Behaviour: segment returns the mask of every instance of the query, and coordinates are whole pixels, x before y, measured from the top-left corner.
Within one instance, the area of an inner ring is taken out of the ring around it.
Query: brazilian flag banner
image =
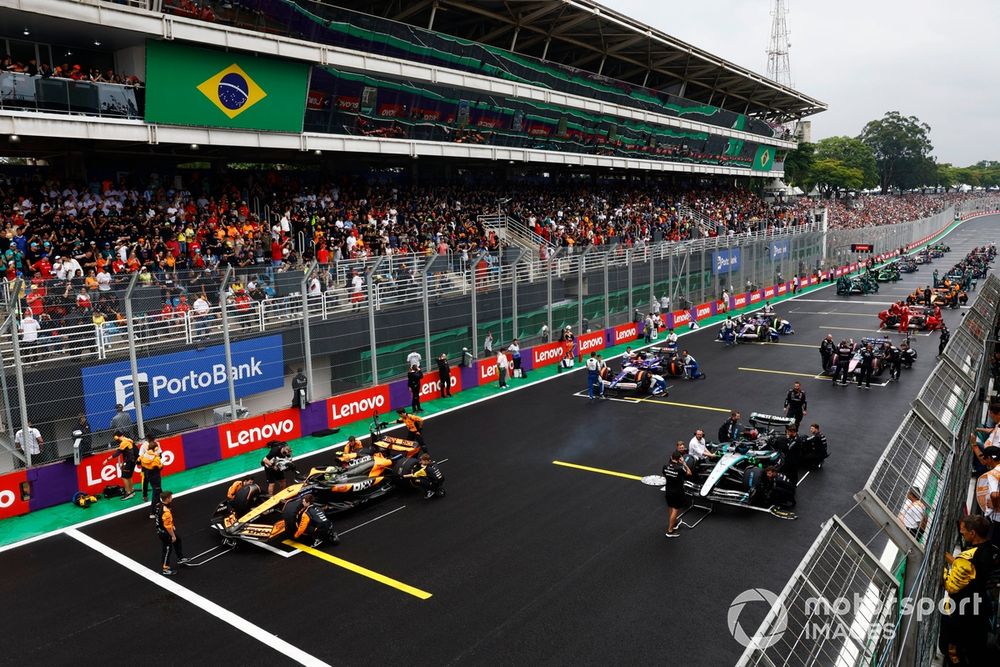
[[[752,171],[771,171],[774,162],[776,151],[775,147],[764,145],[759,145],[752,166]]]
[[[146,46],[146,96],[145,121],[155,123],[301,133],[307,96],[309,69],[308,64],[184,45],[168,41],[148,40]]]

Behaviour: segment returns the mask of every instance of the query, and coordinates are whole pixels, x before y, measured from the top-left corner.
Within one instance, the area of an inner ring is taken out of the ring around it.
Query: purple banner
[[[218,427],[209,427],[201,430],[183,434],[182,439],[186,469],[190,469],[220,460],[221,456]]]
[[[461,375],[461,383],[463,391],[468,389],[477,387],[479,385],[477,368],[474,366],[463,367],[460,369]],[[521,355],[523,367],[526,363],[530,369],[531,359],[530,348],[527,350],[522,350]]]
[[[320,401],[309,404],[301,413],[300,417],[301,421],[301,433],[303,437],[311,434],[328,428],[328,422],[326,414],[326,408],[327,402],[325,399]]]
[[[408,408],[412,403],[412,397],[406,380],[399,380],[389,384],[390,409],[394,411],[400,408]]]
[[[27,479],[31,484],[31,490],[32,494],[29,503],[30,511],[35,511],[39,509],[69,502],[77,491],[78,484],[75,466],[69,461],[64,461],[27,470]]]

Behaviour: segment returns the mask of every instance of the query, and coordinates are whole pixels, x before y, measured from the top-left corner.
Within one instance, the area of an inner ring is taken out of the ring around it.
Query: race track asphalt
[[[727,349],[715,342],[715,326],[681,339],[709,375],[704,381],[674,383],[667,401],[701,407],[611,401],[591,402],[574,394],[585,387],[579,371],[433,418],[424,432],[433,455],[444,462],[448,497],[428,502],[412,494],[397,496],[338,520],[344,544],[320,550],[433,594],[424,601],[304,552],[288,558],[246,546],[203,567],[182,570],[174,581],[331,665],[403,664],[415,665],[733,664],[742,650],[727,630],[727,611],[735,595],[752,586],[779,591],[830,515],[845,514],[934,363],[939,335],[913,337],[920,360],[899,382],[865,391],[812,378],[819,369],[818,343],[828,331],[836,338],[875,335],[881,305],[929,282],[933,267],[945,272],[972,247],[1000,239],[1000,217],[964,223],[945,240],[953,249],[947,256],[868,297],[837,298],[832,287],[783,304],[778,311],[797,331],[777,345],[745,345]],[[144,663],[149,664],[284,664],[265,636],[256,641],[64,535],[0,553],[0,596],[18,610],[6,624],[5,658],[16,664]],[[810,401],[805,424],[818,421],[829,438],[832,456],[822,470],[806,477],[799,489],[796,521],[785,521],[757,512],[723,506],[677,540],[664,540],[666,509],[659,489],[630,479],[553,465],[555,460],[635,475],[658,474],[675,441],[703,427],[711,440],[730,409],[780,413],[785,392],[798,378]],[[160,547],[145,512],[133,511],[80,529],[82,533],[139,562],[156,568]],[[218,544],[207,523],[225,484],[177,497],[174,510],[189,556]],[[740,617],[751,632],[766,611],[761,607]],[[141,641],[146,625],[166,643]],[[954,329],[963,311],[945,311],[946,322]],[[319,454],[298,466],[328,461]]]

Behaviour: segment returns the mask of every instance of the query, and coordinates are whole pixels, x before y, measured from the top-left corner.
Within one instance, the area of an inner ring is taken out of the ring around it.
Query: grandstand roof
[[[327,3],[425,28],[555,62],[629,83],[677,95],[737,112],[780,121],[796,119],[826,110],[826,104],[738,65],[731,63],[636,20],[589,0],[323,0]]]

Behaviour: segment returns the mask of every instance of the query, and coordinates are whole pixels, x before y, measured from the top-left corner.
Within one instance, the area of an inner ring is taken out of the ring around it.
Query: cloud
[[[830,110],[812,117],[814,140],[828,136],[859,134],[865,123],[893,109],[917,117],[930,125],[937,159],[963,166],[984,159],[1000,159],[1000,135],[995,118],[1000,101],[1000,78],[996,75],[1000,54],[1000,44],[992,33],[1000,21],[1000,3],[990,0],[966,0],[951,7],[932,0],[841,0],[835,3],[815,0],[791,0],[787,20],[791,41],[790,58],[794,88],[828,103]],[[697,3],[671,3],[642,0],[602,0],[605,5],[753,71],[765,73],[771,20],[768,0],[707,0]]]

